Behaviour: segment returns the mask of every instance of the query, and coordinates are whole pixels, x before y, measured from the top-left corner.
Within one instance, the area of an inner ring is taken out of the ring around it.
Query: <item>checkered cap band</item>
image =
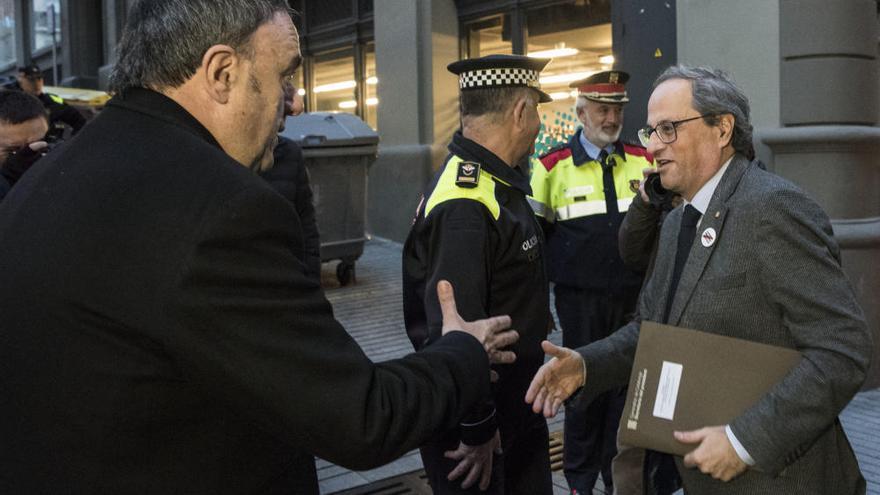
[[[494,68],[492,69],[483,69],[461,72],[459,79],[460,89],[469,89],[489,87],[500,87],[523,86],[535,88],[540,88],[539,79],[539,72],[534,70],[519,68]]]

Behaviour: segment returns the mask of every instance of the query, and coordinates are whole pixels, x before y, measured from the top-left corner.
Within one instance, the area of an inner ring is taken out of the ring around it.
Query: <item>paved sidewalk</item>
[[[403,326],[400,274],[401,244],[375,238],[366,244],[364,255],[356,264],[357,280],[355,284],[340,288],[335,279],[335,266],[331,263],[324,266],[323,281],[328,298],[333,305],[336,317],[363,348],[368,356],[375,361],[382,361],[403,356],[412,351]],[[880,495],[880,389],[859,393],[842,414],[842,421],[855,450],[863,473],[868,482],[868,495]],[[395,462],[377,469],[361,472],[354,472],[329,463],[320,459],[316,461],[321,492],[327,495],[421,469],[422,465],[418,453],[414,451]],[[567,493],[567,487],[561,473],[554,473],[555,492],[561,495]],[[562,429],[562,414],[550,421],[550,432]],[[561,334],[556,332],[551,335],[551,340],[558,344],[561,340]]]

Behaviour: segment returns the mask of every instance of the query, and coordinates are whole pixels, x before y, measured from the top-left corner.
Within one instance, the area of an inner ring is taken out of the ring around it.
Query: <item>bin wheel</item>
[[[351,282],[355,280],[355,264],[352,262],[341,261],[336,268],[336,275],[339,282],[341,286],[346,286]]]

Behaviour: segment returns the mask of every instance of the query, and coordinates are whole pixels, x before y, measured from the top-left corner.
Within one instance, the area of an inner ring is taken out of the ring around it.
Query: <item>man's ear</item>
[[[720,144],[722,148],[728,146],[732,142],[734,126],[735,126],[735,117],[730,114],[722,114],[719,118],[718,126],[720,134]]]
[[[525,111],[528,104],[528,99],[525,97],[519,97],[513,107],[513,121],[517,127],[525,127],[525,117],[526,119]]]
[[[244,65],[242,57],[231,47],[227,45],[214,45],[208,49],[203,57],[201,66],[197,70],[203,83],[203,88],[211,99],[223,104],[228,102],[232,88],[243,76]]]

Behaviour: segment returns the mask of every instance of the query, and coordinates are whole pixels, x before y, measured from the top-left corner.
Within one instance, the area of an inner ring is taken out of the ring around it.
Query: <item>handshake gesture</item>
[[[557,346],[546,340],[541,343],[543,351],[552,358],[540,368],[533,379],[527,391],[525,399],[527,403],[532,404],[533,412],[542,414],[548,418],[555,416],[563,402],[573,394],[576,390],[584,385],[586,381],[586,366],[580,354],[570,349]]]

